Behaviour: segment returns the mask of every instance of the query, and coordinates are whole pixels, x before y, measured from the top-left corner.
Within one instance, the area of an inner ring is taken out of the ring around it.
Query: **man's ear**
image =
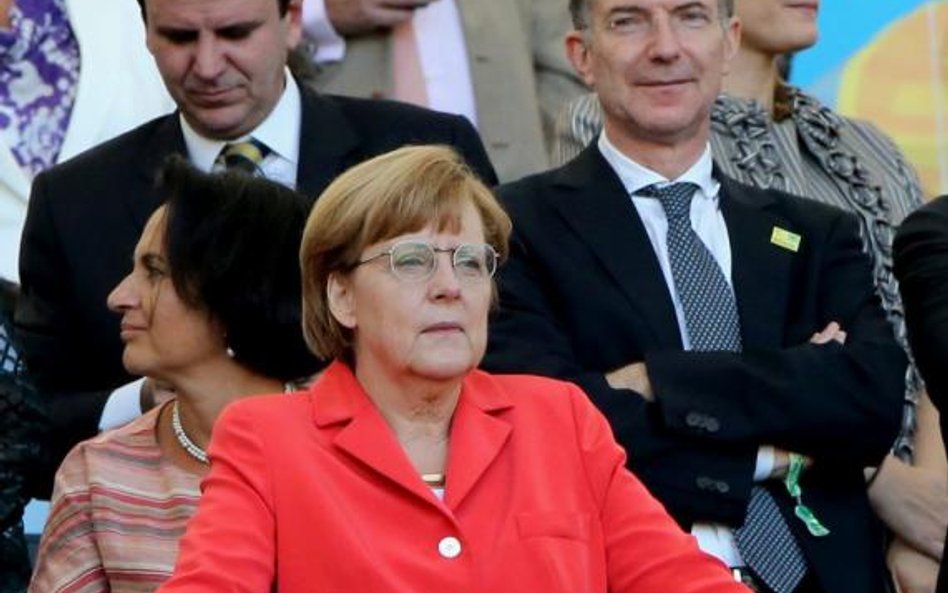
[[[725,45],[723,73],[726,75],[730,72],[733,60],[739,50],[742,31],[742,23],[738,17],[732,16],[727,21],[724,30],[724,41]]]
[[[577,30],[573,30],[568,32],[565,38],[565,48],[567,57],[576,71],[588,86],[592,87],[594,83],[594,78],[591,66],[588,32]]]
[[[286,45],[286,49],[291,51],[299,45],[303,34],[302,23],[302,0],[291,0],[288,4],[287,11],[283,18],[286,19],[287,32]]]
[[[328,279],[326,289],[326,296],[330,312],[339,324],[351,330],[356,328],[357,320],[354,296],[352,291],[351,282],[349,278],[338,273],[331,273]]]

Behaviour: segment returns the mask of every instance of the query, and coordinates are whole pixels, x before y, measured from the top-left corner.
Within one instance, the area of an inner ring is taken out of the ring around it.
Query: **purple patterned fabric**
[[[0,29],[0,137],[23,169],[32,177],[55,163],[63,142],[75,99],[79,72],[79,46],[70,26],[63,0],[15,0],[11,10],[11,29]]]

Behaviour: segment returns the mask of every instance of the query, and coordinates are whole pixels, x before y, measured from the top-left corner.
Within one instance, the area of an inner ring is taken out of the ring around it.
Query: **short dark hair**
[[[262,375],[286,381],[311,375],[322,365],[309,351],[303,337],[301,323],[301,285],[298,255],[309,202],[296,192],[275,183],[242,173],[207,174],[197,171],[183,157],[175,156],[167,160],[161,172],[159,186],[168,200],[163,241],[174,288],[184,303],[208,314],[225,332],[227,344],[237,362]]]
[[[282,17],[286,15],[291,0],[277,0],[278,7],[280,16]],[[146,15],[145,4],[145,0],[137,0],[139,5],[143,20],[147,21]]]
[[[588,17],[591,10],[591,4],[596,0],[569,0],[569,10],[572,20],[574,28],[578,30],[586,29],[589,26]],[[735,0],[718,0],[719,8],[723,17],[733,17]]]

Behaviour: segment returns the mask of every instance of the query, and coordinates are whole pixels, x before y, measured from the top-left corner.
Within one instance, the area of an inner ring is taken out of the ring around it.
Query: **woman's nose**
[[[136,306],[138,302],[137,296],[133,288],[133,281],[131,273],[121,280],[107,297],[107,305],[110,310],[114,312],[123,312]]]

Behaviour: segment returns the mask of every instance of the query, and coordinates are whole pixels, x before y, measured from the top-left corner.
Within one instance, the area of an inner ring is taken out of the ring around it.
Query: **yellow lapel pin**
[[[771,243],[775,245],[793,252],[797,252],[799,248],[802,239],[800,235],[779,227],[775,226],[772,231],[772,234],[770,239]]]

